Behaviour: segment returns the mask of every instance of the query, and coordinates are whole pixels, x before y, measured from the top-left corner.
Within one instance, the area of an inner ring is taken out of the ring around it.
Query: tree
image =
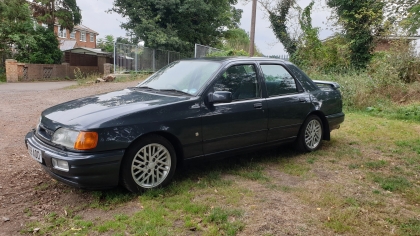
[[[12,45],[15,43],[14,38],[21,37],[26,37],[28,32],[33,28],[33,23],[30,17],[30,11],[27,4],[25,0],[11,0],[3,1],[5,0],[0,0],[0,54],[5,54],[10,56]]]
[[[289,13],[291,9],[295,4],[295,0],[283,0],[281,1],[277,1],[275,7],[271,9],[266,2],[262,2],[263,7],[265,8],[268,13],[272,29],[277,38],[283,45],[288,54],[291,56],[296,52],[298,43],[298,39],[293,37],[291,33],[287,24],[288,23]]]
[[[82,17],[80,9],[77,5],[76,0],[32,0],[31,4],[31,8],[33,11],[33,15],[38,22],[44,23],[48,25],[48,29],[54,30],[54,25],[56,22],[60,25],[62,29],[67,29],[72,32],[74,26],[80,24]]]
[[[380,33],[382,29],[382,25],[384,17],[383,11],[385,5],[383,1],[377,0],[327,0],[327,5],[332,9],[336,16],[338,25],[342,26],[344,36],[349,43],[349,47],[351,54],[350,56],[352,65],[357,68],[365,68],[372,56],[372,52],[374,47],[374,36]]]
[[[61,61],[62,53],[58,47],[58,41],[54,33],[34,23],[31,17],[31,12],[28,3],[23,0],[8,0],[6,1],[0,0],[0,53],[5,54],[10,58],[15,58],[22,62],[35,63],[43,63],[47,64],[52,63],[58,63]],[[11,50],[12,47],[17,50],[12,54]]]
[[[16,59],[20,62],[40,64],[60,64],[63,54],[59,48],[59,43],[55,34],[51,31],[41,26],[36,26],[34,30],[34,28],[29,32],[31,36],[26,38],[17,37],[14,41],[17,48],[18,53]]]
[[[112,35],[106,35],[104,39],[98,39],[98,45],[97,43],[98,49],[99,47],[102,51],[109,52],[113,52],[114,50],[114,36]]]
[[[395,22],[405,30],[407,30],[407,33],[413,35],[417,35],[417,31],[420,27],[420,0],[385,0],[386,4],[386,16],[390,19]]]
[[[145,42],[145,46],[155,48],[182,52],[186,55],[193,51],[194,44],[197,43],[211,46],[215,46],[219,43],[228,29],[237,28],[241,15],[241,10],[235,9],[232,5],[237,3],[237,0],[171,0],[167,1],[155,0],[115,0],[112,11],[120,14],[129,20],[121,25],[125,29],[133,32],[137,38],[141,38]]]

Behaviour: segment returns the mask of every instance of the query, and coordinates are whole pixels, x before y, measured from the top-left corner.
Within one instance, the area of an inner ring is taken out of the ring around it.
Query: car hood
[[[185,96],[176,96],[139,90],[136,88],[129,88],[122,90],[78,99],[57,105],[47,109],[42,114],[42,124],[53,130],[65,126],[71,128],[79,129],[88,128],[92,126],[97,126],[101,123],[121,117],[130,114],[141,111],[146,110],[165,105],[185,101],[191,99],[191,97]]]

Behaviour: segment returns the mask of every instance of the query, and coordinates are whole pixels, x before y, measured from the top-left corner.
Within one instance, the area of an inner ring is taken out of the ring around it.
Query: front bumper
[[[40,163],[44,170],[53,178],[68,185],[80,188],[91,189],[102,189],[111,188],[117,186],[119,182],[119,172],[121,163],[125,150],[118,150],[93,153],[78,153],[61,150],[44,143],[35,136],[34,131],[30,131],[25,138],[25,144],[33,147],[41,151],[42,155],[42,163]],[[54,158],[67,161],[69,165],[69,171],[67,172],[53,168],[52,162],[52,158]]]

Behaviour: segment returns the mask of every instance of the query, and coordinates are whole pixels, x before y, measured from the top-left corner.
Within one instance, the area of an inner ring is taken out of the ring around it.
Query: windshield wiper
[[[190,96],[192,96],[191,94],[177,89],[159,89],[159,91],[168,92],[174,92]]]

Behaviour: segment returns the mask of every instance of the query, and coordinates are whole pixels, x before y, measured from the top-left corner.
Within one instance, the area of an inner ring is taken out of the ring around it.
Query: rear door
[[[203,144],[204,154],[209,154],[232,150],[263,143],[266,142],[267,128],[267,106],[266,101],[262,97],[260,82],[256,63],[245,63],[229,65],[218,77],[207,93],[217,91],[230,91],[234,97],[232,103],[217,104],[206,106],[203,112],[202,120]]]
[[[311,104],[309,94],[305,92],[301,86],[286,68],[280,64],[261,64],[260,66],[264,76],[264,82],[267,94],[268,118],[268,133],[267,142],[292,138],[297,136],[300,128],[311,108]]]

